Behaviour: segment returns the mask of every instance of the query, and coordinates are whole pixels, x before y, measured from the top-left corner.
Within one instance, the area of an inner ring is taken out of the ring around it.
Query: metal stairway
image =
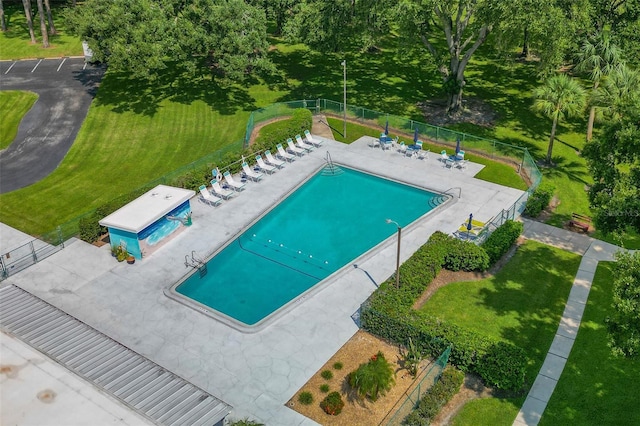
[[[0,289],[0,328],[33,347],[112,396],[158,425],[220,425],[231,409],[229,405],[80,321],[16,286],[10,285]]]

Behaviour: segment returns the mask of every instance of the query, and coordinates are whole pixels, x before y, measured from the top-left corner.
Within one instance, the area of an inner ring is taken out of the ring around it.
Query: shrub
[[[527,201],[526,206],[524,210],[524,214],[530,217],[535,218],[548,206],[551,199],[556,188],[549,184],[541,184],[531,195]]]
[[[491,386],[502,389],[519,390],[524,384],[525,373],[527,361],[525,350],[505,342],[497,342],[489,347],[486,353],[479,359],[475,370],[482,378],[485,383]]]
[[[330,388],[328,384],[322,384],[319,388],[322,393],[326,393],[329,392]]]
[[[254,151],[267,149],[271,149],[278,143],[284,143],[288,138],[292,138],[298,134],[302,134],[304,130],[311,130],[313,117],[311,111],[303,108],[293,110],[291,118],[266,125],[261,129],[259,134],[251,146]]]
[[[439,412],[455,395],[459,390],[464,380],[464,374],[460,371],[453,368],[446,368],[443,372],[440,378],[431,388],[427,390],[414,411],[404,419],[403,424],[408,425],[429,425],[431,421]]]
[[[226,424],[228,426],[265,426],[265,425],[256,421],[247,419],[245,418],[246,419],[232,421]]]
[[[301,404],[305,405],[309,405],[312,404],[313,400],[313,395],[310,393],[312,392],[304,391],[299,394],[298,400]]]
[[[605,322],[607,327],[609,342],[608,344],[614,355],[619,357],[636,358],[640,355],[640,252],[630,253],[618,252],[615,256],[615,261],[613,272],[613,296],[612,315],[606,318]]]
[[[343,363],[341,362],[336,362],[333,364],[333,368],[336,370],[341,370],[343,367]]]
[[[379,397],[384,395],[395,383],[394,376],[394,371],[392,365],[387,361],[382,352],[379,352],[372,356],[368,362],[360,365],[357,370],[349,374],[349,383],[352,388],[355,389],[360,397],[365,397],[375,402]]]
[[[508,219],[506,222],[495,230],[482,245],[482,247],[487,253],[489,257],[490,265],[495,264],[509,249],[516,241],[520,235],[523,229],[523,224],[520,222],[516,222]]]
[[[325,370],[321,372],[321,377],[327,380],[329,380],[333,378],[333,373],[329,370]]]
[[[102,233],[102,227],[97,223],[101,218],[94,213],[87,216],[81,218],[78,223],[79,229],[79,235],[80,239],[86,242],[91,243],[97,241]]]
[[[447,245],[448,249],[444,259],[443,268],[454,271],[464,270],[462,271],[485,271],[489,265],[489,257],[485,250],[477,245],[469,241],[463,241],[450,236]]]
[[[336,415],[340,414],[345,405],[340,394],[335,391],[330,393],[321,401],[320,406],[326,413],[332,415]]]

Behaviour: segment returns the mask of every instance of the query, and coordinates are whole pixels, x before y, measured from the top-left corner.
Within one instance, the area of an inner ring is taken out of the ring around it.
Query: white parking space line
[[[57,69],[57,72],[59,72],[62,66],[67,59],[68,58],[64,58],[60,64]]]
[[[31,71],[31,73],[33,73],[42,61],[44,59],[40,59]]]
[[[13,67],[17,62],[18,61],[14,61],[11,65],[5,72],[4,74],[7,74]]]
[[[87,62],[85,62],[82,69],[85,70],[87,66]]]

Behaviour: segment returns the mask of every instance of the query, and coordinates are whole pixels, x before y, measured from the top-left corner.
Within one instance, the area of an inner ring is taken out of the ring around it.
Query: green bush
[[[336,370],[341,370],[343,367],[343,363],[341,362],[336,362],[333,364],[333,368]]]
[[[524,210],[524,214],[530,217],[535,218],[548,206],[551,199],[556,188],[549,184],[541,184],[531,195],[527,201],[526,206]]]
[[[332,415],[336,415],[340,414],[345,405],[339,392],[334,391],[330,393],[321,401],[320,406],[326,413]]]
[[[325,383],[325,384],[320,385],[320,387],[319,388],[322,393],[328,393],[330,389],[329,385]]]
[[[449,236],[438,231],[434,234],[441,234],[445,236],[437,235],[435,241],[439,244],[443,244],[446,248],[442,266],[446,269],[453,271],[485,271],[489,265],[489,258],[485,250],[470,241],[463,241],[450,235]]]
[[[413,309],[413,303],[419,297],[441,268],[445,261],[449,238],[446,234],[434,233],[430,239],[409,259],[400,268],[400,288],[396,288],[391,281],[384,282],[361,307],[361,322],[362,328],[382,338],[401,345],[411,340],[421,354],[437,357],[450,345],[451,351],[449,361],[463,371],[473,371],[496,386],[514,390],[519,389],[524,378],[522,372],[528,362],[521,348],[508,344],[498,345],[497,341],[488,337]],[[507,368],[494,370],[495,363],[505,362]],[[513,365],[504,361],[509,358]]]
[[[261,129],[258,136],[252,144],[252,149],[255,151],[267,149],[272,149],[279,143],[285,143],[288,138],[293,138],[298,134],[303,134],[304,130],[310,130],[312,126],[313,121],[312,113],[307,109],[302,108],[293,110],[291,118],[266,125]]]
[[[490,265],[494,265],[510,248],[516,241],[522,232],[523,228],[523,224],[520,222],[516,222],[508,219],[504,224],[497,228],[487,239],[482,245],[482,247],[487,253],[489,257]]]
[[[313,395],[310,393],[312,392],[304,391],[299,394],[298,400],[301,404],[305,405],[309,405],[313,403]]]
[[[86,242],[91,243],[97,241],[102,233],[102,228],[97,222],[102,218],[94,214],[89,215],[81,218],[78,223],[79,229],[79,235],[80,239]]]
[[[325,380],[329,380],[333,378],[333,373],[329,370],[325,370],[321,372],[321,377],[325,379]]]
[[[387,361],[382,352],[379,352],[372,356],[368,362],[362,364],[354,371],[349,374],[349,383],[352,388],[357,391],[358,395],[363,398],[367,398],[375,402],[379,397],[385,395],[395,383],[394,377],[394,371],[392,365]]]
[[[460,371],[453,368],[446,368],[443,372],[440,378],[431,388],[427,390],[414,411],[404,419],[402,424],[407,425],[429,425],[431,421],[450,400],[457,394],[464,380],[464,374]]]

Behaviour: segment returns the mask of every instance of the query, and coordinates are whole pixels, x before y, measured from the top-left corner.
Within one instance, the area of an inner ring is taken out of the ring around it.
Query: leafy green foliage
[[[536,218],[549,204],[553,195],[555,189],[552,184],[543,183],[532,193],[527,202],[524,212],[528,217]]]
[[[609,337],[609,344],[614,355],[632,358],[637,358],[640,353],[640,252],[633,253],[620,252],[616,253],[616,262],[613,272],[614,283],[613,294],[613,307],[614,313],[606,321]]]
[[[495,264],[509,249],[516,241],[522,232],[523,226],[521,222],[519,222],[508,220],[493,232],[481,246],[485,250],[489,257],[490,265]]]
[[[485,271],[489,266],[489,257],[483,248],[469,241],[464,241],[449,235],[444,234],[447,236],[446,243],[446,252],[443,265],[444,268],[453,271]]]
[[[401,348],[400,352],[400,356],[402,359],[403,365],[411,375],[415,378],[417,374],[419,365],[423,358],[421,352],[413,342],[412,338],[410,337],[406,348]]]
[[[330,387],[327,383],[320,385],[320,387],[319,388],[322,393],[328,393],[330,389]]]
[[[321,373],[321,377],[325,379],[325,380],[329,380],[333,378],[333,374],[331,370],[323,370]]]
[[[247,419],[245,418],[246,419],[232,421],[228,423],[228,426],[265,426],[265,425],[256,421]]]
[[[84,217],[79,220],[79,236],[81,240],[91,243],[97,241],[102,233],[101,228],[98,222],[103,217],[98,217],[94,214]]]
[[[372,356],[368,362],[362,364],[354,371],[349,374],[349,385],[357,392],[360,397],[367,398],[372,401],[376,401],[380,396],[384,396],[392,387],[395,383],[393,367],[386,359],[381,351]]]
[[[454,368],[446,368],[436,383],[426,391],[415,410],[403,420],[402,425],[421,426],[428,426],[430,423],[440,411],[458,392],[464,380],[464,373]]]
[[[486,384],[501,389],[519,389],[523,386],[524,382],[527,359],[524,349],[516,347],[504,342],[498,342],[490,347],[485,355],[480,358],[478,362],[477,370]]]
[[[337,392],[335,391],[330,393],[320,402],[320,406],[327,414],[332,415],[339,415],[344,407],[344,401],[342,400],[342,396]]]
[[[313,395],[308,391],[304,391],[299,394],[298,400],[301,404],[305,405],[309,405],[313,403]]]
[[[333,368],[336,370],[341,370],[343,367],[343,363],[338,361],[333,364]]]
[[[312,126],[312,121],[313,117],[311,111],[303,108],[294,109],[290,118],[267,125],[260,129],[260,132],[252,145],[251,149],[255,151],[266,149],[274,149],[278,143],[284,143],[288,138],[292,138],[298,134],[303,134],[304,130],[310,130]]]

